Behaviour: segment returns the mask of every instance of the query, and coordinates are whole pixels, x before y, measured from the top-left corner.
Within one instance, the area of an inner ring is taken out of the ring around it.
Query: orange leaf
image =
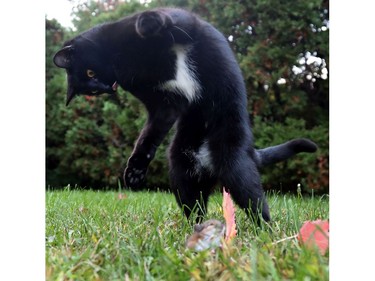
[[[235,219],[235,210],[233,202],[230,196],[230,194],[225,191],[225,188],[223,188],[223,215],[225,220],[226,226],[225,242],[229,242],[231,241],[233,237],[235,237],[237,232],[236,228]]]
[[[298,239],[301,243],[309,248],[317,246],[323,256],[325,254],[329,246],[329,221],[315,220],[317,221],[306,221],[301,228],[298,235]]]
[[[122,193],[120,193],[119,192],[118,197],[119,200],[126,199],[126,194]]]

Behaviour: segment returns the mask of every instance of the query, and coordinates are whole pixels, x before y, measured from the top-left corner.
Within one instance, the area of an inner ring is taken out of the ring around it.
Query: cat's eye
[[[92,70],[88,69],[86,73],[87,73],[87,76],[91,78],[95,76],[95,72]]]

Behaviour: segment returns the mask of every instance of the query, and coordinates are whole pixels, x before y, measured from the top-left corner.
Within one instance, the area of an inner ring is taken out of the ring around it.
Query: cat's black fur
[[[280,145],[258,150],[253,149],[253,139],[247,109],[246,89],[240,69],[225,37],[211,25],[189,12],[180,9],[161,8],[139,13],[115,22],[101,25],[93,28],[65,43],[64,47],[54,57],[55,65],[66,69],[68,76],[67,104],[77,94],[96,95],[104,93],[114,93],[118,84],[143,102],[148,112],[148,119],[137,141],[124,173],[125,185],[135,188],[143,185],[149,163],[153,158],[158,147],[172,126],[176,123],[176,133],[169,150],[170,184],[178,202],[188,218],[197,200],[205,207],[214,185],[219,182],[229,191],[238,205],[247,211],[250,206],[253,215],[259,212],[266,221],[270,221],[270,213],[261,184],[258,169],[262,166],[284,160],[300,152],[314,152],[318,148],[312,141],[305,139],[295,139]]]

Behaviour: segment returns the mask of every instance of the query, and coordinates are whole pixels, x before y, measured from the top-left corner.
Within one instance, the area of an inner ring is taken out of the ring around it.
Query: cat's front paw
[[[124,172],[124,178],[125,184],[127,187],[134,188],[140,188],[144,184],[146,176],[147,168],[140,169],[135,167],[127,167]]]

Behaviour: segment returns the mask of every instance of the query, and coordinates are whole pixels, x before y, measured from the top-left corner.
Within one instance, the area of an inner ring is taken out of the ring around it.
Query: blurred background
[[[318,144],[320,150],[313,154],[301,154],[285,162],[261,170],[264,189],[286,192],[296,190],[299,183],[303,192],[329,193],[329,0],[317,0],[278,1],[274,0],[219,0],[209,1],[205,0],[103,1],[66,1],[65,9],[70,16],[68,21],[55,18],[47,12],[46,22],[46,188],[61,188],[67,185],[93,189],[118,189],[127,160],[146,119],[146,112],[142,104],[130,94],[120,90],[116,96],[78,97],[66,108],[65,101],[67,84],[65,71],[54,66],[52,59],[55,52],[59,50],[65,41],[98,24],[119,19],[132,13],[155,7],[168,6],[181,7],[194,12],[211,23],[226,36],[240,65],[247,86],[249,115],[252,121],[256,147],[262,148],[298,137],[310,138]],[[173,129],[159,149],[149,168],[145,189],[156,189],[169,190],[166,150],[173,133]]]

